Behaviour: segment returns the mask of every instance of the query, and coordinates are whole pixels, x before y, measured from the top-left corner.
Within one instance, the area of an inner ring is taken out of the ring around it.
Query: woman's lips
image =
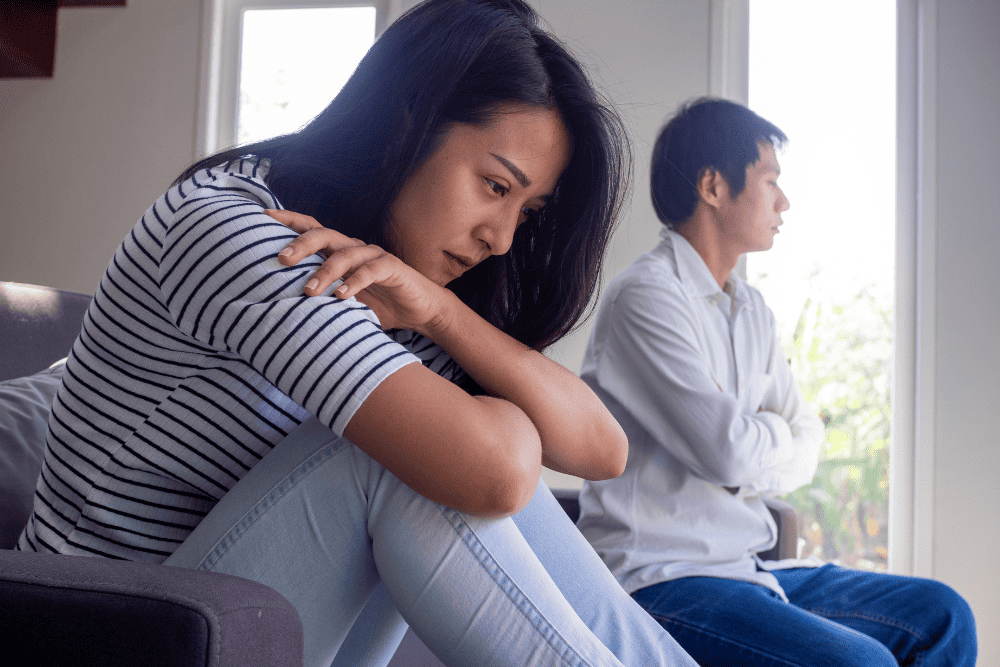
[[[444,251],[444,254],[453,262],[457,264],[465,270],[473,267],[476,262],[460,256],[455,255],[447,251]]]

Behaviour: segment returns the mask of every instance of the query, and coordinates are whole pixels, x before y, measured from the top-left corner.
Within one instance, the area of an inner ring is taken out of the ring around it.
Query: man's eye
[[[510,189],[490,179],[486,179],[486,181],[491,190],[500,195],[501,197],[506,195]]]

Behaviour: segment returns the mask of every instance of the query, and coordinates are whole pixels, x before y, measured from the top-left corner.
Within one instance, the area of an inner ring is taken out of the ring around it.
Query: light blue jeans
[[[486,519],[469,516],[421,497],[345,438],[336,438],[318,420],[310,420],[295,430],[233,487],[166,563],[170,565],[222,572],[262,582],[282,593],[296,607],[304,625],[306,667],[387,664],[409,624],[429,648],[448,666],[695,666],[694,661],[618,584],[542,483],[526,509],[511,519]]]

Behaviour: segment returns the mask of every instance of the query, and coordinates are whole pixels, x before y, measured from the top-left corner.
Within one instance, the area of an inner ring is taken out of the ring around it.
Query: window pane
[[[374,6],[247,10],[243,14],[241,49],[237,142],[250,142],[293,131],[301,127],[323,109],[338,92],[374,41],[376,13]]]
[[[896,30],[895,3],[890,0],[842,0],[824,3],[795,0],[750,0],[749,106],[786,132],[790,143],[779,156],[782,172],[779,182],[792,203],[771,251],[747,255],[748,280],[760,289],[775,313],[782,341],[794,372],[811,404],[829,418],[819,471],[813,483],[787,497],[799,510],[804,555],[813,554],[851,566],[885,571],[887,559],[888,454],[891,418],[889,401],[894,287],[895,207],[895,40]]]

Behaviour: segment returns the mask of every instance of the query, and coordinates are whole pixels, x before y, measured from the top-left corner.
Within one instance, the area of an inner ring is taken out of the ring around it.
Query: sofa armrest
[[[778,560],[797,557],[798,532],[798,523],[796,510],[793,506],[786,502],[776,498],[770,498],[764,497],[764,503],[768,508],[777,526],[778,532],[777,544],[771,549],[765,552],[761,552],[757,555],[763,560]]]
[[[81,329],[83,318],[92,298],[88,295],[40,286],[0,281],[0,380],[25,376],[43,369],[68,354]]]
[[[302,624],[295,609],[281,594],[262,584],[228,575],[152,564],[115,561],[107,559],[0,550],[0,645],[4,646],[4,660],[17,665],[48,665],[61,664],[114,666],[139,665],[235,667],[301,667],[303,658]]]
[[[572,522],[576,523],[580,516],[579,489],[568,489],[556,488],[550,490]]]

